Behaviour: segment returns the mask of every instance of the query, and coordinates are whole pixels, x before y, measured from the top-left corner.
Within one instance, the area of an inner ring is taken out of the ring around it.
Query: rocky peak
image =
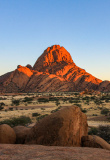
[[[61,45],[54,45],[52,46],[47,48],[43,53],[38,59],[35,64],[33,68],[34,70],[38,70],[41,71],[42,69],[43,68],[47,66],[51,66],[57,64],[58,66],[59,62],[61,65],[61,63],[66,65],[69,64],[73,63],[73,62],[72,58],[70,54],[65,48],[60,46]]]

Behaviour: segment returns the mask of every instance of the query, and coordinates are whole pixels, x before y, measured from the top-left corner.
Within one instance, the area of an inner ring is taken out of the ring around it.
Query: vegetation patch
[[[3,124],[7,124],[11,126],[12,127],[16,126],[21,125],[25,126],[26,125],[29,123],[31,123],[31,121],[30,117],[22,116],[21,116],[17,118],[15,117],[14,117],[10,119],[6,119],[2,121],[0,121],[0,125]]]

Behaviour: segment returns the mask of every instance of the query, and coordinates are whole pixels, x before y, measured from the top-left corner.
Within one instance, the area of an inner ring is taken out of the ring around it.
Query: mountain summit
[[[38,92],[67,91],[82,91],[86,89],[91,89],[101,91],[106,91],[104,92],[110,91],[110,81],[104,82],[88,73],[83,69],[79,67],[74,63],[70,54],[65,48],[60,46],[61,45],[54,45],[52,46],[47,48],[39,58],[38,58],[33,67],[32,67],[28,63],[28,65],[24,67],[20,65],[13,71],[0,76],[0,92]]]
[[[38,59],[35,64],[33,68],[33,70],[43,71],[47,70],[51,70],[53,67],[58,66],[56,67],[57,69],[59,64],[61,68],[63,66],[64,66],[68,64],[73,64],[73,62],[72,58],[70,54],[64,47],[60,47],[60,45],[54,45],[52,46],[47,48],[43,53]]]

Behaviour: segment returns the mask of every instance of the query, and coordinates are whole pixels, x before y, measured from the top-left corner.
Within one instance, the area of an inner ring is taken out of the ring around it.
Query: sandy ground
[[[50,93],[33,93],[31,94],[17,94],[19,95],[12,94],[14,95],[9,94],[5,95],[1,95],[0,98],[7,98],[4,100],[0,100],[0,103],[5,103],[4,110],[0,111],[0,121],[4,120],[5,119],[10,119],[11,117],[28,116],[32,118],[33,122],[35,122],[35,118],[32,117],[32,113],[38,113],[42,115],[43,114],[50,114],[53,109],[54,111],[57,107],[55,102],[43,103],[38,103],[37,100],[38,97],[44,97],[49,95]],[[101,116],[101,109],[99,108],[103,108],[105,107],[109,109],[110,109],[110,102],[101,104],[102,105],[97,105],[92,101],[89,102],[89,105],[84,102],[87,102],[82,100],[79,104],[80,104],[82,108],[87,110],[87,114],[86,112],[87,117],[92,117],[92,121],[88,119],[88,124],[91,126],[99,126],[100,124],[107,125],[105,124],[110,125],[110,123],[105,122],[108,121],[107,119],[105,120],[102,118],[95,120],[97,119],[93,116],[96,115],[97,115],[97,117]],[[20,102],[20,105],[18,106],[12,106],[12,99],[21,99],[21,101],[26,97],[34,97],[34,100],[30,104],[28,103]],[[73,93],[68,93],[64,94],[60,93],[52,93],[54,96],[61,97],[59,96],[66,97],[75,97]],[[73,104],[68,102],[64,102],[60,100],[60,106],[64,107],[65,106],[69,106]],[[9,108],[13,108],[13,111],[10,111]],[[89,95],[82,95],[83,97],[86,96],[91,96]]]

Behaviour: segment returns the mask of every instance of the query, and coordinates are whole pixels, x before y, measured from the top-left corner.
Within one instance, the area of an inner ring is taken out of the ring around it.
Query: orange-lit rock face
[[[59,45],[53,45],[55,46],[49,47],[48,47],[44,52],[38,59],[35,64],[33,68],[35,70],[44,71],[44,67],[49,67],[53,65],[57,65],[59,63],[65,65],[72,63],[73,63],[73,61],[70,54],[64,47],[60,47]]]
[[[29,68],[21,66],[22,65],[19,65],[17,70],[20,72],[22,72],[28,76],[29,77],[30,77],[34,74],[33,73]]]
[[[47,48],[43,53],[38,59],[35,64],[33,68],[29,65],[25,67],[18,65],[17,69],[14,71],[6,74],[2,76],[0,76],[0,92],[28,92],[41,92],[60,91],[82,91],[86,89],[90,89],[104,91],[110,91],[110,82],[103,82],[85,71],[86,70],[82,69],[75,64],[72,59],[70,54],[65,48],[58,45],[54,45],[52,46]]]

